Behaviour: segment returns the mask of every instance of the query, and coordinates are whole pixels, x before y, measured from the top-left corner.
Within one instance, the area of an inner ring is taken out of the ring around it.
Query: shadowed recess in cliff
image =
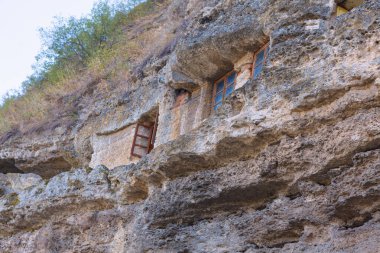
[[[157,210],[157,216],[153,219],[156,221],[151,224],[152,228],[163,227],[171,223],[176,223],[179,219],[183,223],[187,223],[191,224],[198,221],[206,218],[210,218],[224,212],[235,212],[242,208],[249,208],[260,209],[277,197],[278,197],[279,192],[287,190],[286,189],[288,181],[269,181],[264,183],[253,184],[231,188],[221,189],[219,193],[214,196],[207,196],[211,190],[206,188],[215,187],[221,188],[221,185],[213,185],[205,184],[204,189],[200,189],[203,195],[200,200],[192,199],[186,201],[180,198],[177,203],[173,203],[170,205],[173,209],[166,207],[161,216],[160,215],[160,209]],[[202,187],[198,185],[197,190]]]
[[[5,173],[3,174],[10,173],[23,173],[15,164],[15,160],[13,159],[0,159],[0,173]]]
[[[52,177],[58,174],[63,172],[68,171],[72,168],[72,165],[66,160],[62,157],[54,157],[29,168],[25,169],[25,172],[38,174],[39,175],[43,178],[47,179]]]

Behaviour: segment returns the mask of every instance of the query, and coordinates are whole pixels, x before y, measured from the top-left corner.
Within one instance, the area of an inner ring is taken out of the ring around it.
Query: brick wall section
[[[201,92],[201,96],[200,107],[202,108],[201,112],[197,116],[197,125],[198,125],[204,120],[208,118],[212,112],[212,102],[213,88],[213,84],[211,83],[206,83],[202,85]]]
[[[237,89],[241,87],[251,78],[253,58],[253,53],[247,53],[246,55],[237,62],[234,65],[235,70],[240,73],[238,77],[237,77],[235,89]]]
[[[182,106],[180,106],[173,108],[171,111],[171,120],[172,118],[171,127],[172,131],[170,133],[170,140],[176,139],[181,133],[181,124],[182,116],[181,118],[182,112]]]
[[[209,117],[211,110],[212,88],[212,84],[208,84],[206,83],[196,90],[192,92],[190,99],[179,105],[178,102],[175,102],[175,107],[171,109],[170,114],[171,121],[171,125],[170,140],[174,140],[179,136],[185,134],[189,132],[200,125],[203,120]],[[183,101],[181,97],[176,100],[181,100]]]

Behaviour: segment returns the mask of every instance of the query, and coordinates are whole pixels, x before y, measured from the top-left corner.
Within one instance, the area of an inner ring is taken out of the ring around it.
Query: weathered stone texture
[[[130,156],[134,133],[136,128],[136,124],[127,126],[127,127],[114,133],[105,135],[97,135],[93,136],[92,140],[93,152],[91,161],[89,166],[95,167],[97,165],[102,164],[111,168],[118,166],[125,165],[139,160]],[[117,150],[117,152],[114,151]]]
[[[144,71],[149,74],[141,81],[141,86],[108,107],[101,103],[98,116],[88,117],[61,145],[58,141],[50,153],[37,144],[35,153],[10,152],[9,139],[6,147],[0,149],[0,160],[12,171],[12,165],[27,172],[27,167],[18,167],[23,159],[29,164],[35,157],[37,164],[48,159],[45,154],[52,154],[51,159],[63,158],[73,165],[79,164],[83,166],[54,176],[37,169],[30,170],[50,180],[43,180],[39,175],[9,173],[0,176],[0,252],[7,252],[225,252],[290,252],[359,252],[378,253],[380,248],[380,56],[380,2],[370,0],[342,16],[334,17],[335,2],[326,0],[314,1],[204,1],[173,1],[161,15],[169,19],[176,9],[187,28],[179,36],[174,51],[165,56],[165,66],[154,72],[151,68],[160,58],[147,65]],[[91,154],[104,151],[108,160],[124,159],[125,153],[112,153],[112,149],[130,135],[124,133],[145,114],[158,106],[160,114],[156,148],[138,162],[109,169],[103,166],[87,168]],[[260,48],[268,39],[271,46],[269,60],[259,79],[249,81],[231,94],[217,111],[211,111],[211,82],[232,68],[242,57]],[[175,102],[175,88],[187,90],[204,97],[200,110],[194,115],[195,129],[182,131],[180,116],[168,113]],[[108,141],[108,150],[93,146],[97,141]],[[33,145],[19,141],[17,148]],[[114,133],[121,135],[111,142]]]

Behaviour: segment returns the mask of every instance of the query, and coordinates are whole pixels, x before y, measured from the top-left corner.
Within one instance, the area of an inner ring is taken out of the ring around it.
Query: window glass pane
[[[218,83],[217,84],[217,88],[216,93],[217,93],[223,90],[224,86],[224,80],[222,80]]]
[[[214,106],[214,110],[218,110],[216,109],[218,108],[223,104],[221,103],[218,104]]]
[[[148,147],[148,139],[146,138],[144,138],[137,136],[136,140],[136,144],[146,147]]]
[[[230,74],[227,79],[227,84],[231,84],[234,83],[236,76],[236,72],[234,72]]]
[[[222,92],[218,94],[217,94],[215,98],[215,104],[220,103],[222,101],[223,97],[223,92]]]
[[[135,155],[144,156],[147,154],[147,150],[148,149],[137,146],[134,146],[134,148],[133,152]]]
[[[141,135],[145,136],[149,136],[150,134],[151,129],[140,125],[138,129],[138,134]]]
[[[234,85],[231,85],[227,87],[226,90],[226,96],[230,95],[234,90]]]
[[[254,79],[257,79],[261,72],[262,72],[263,64],[262,64],[255,66],[254,75]]]
[[[257,54],[256,59],[256,65],[257,65],[263,62],[264,58],[264,50],[262,50]]]

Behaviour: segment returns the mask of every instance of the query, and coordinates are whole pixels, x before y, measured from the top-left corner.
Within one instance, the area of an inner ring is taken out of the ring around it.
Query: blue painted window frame
[[[260,75],[264,66],[266,63],[269,53],[270,46],[269,48],[269,42],[264,45],[264,46],[254,53],[253,60],[253,65],[251,77],[252,75],[253,79],[257,79]],[[264,57],[259,57],[261,55]]]
[[[221,106],[226,97],[227,97],[234,91],[236,84],[236,80],[240,73],[234,70],[232,70],[226,74],[226,75],[219,79],[214,83],[213,95],[212,100],[212,107],[214,111]],[[253,60],[250,65],[251,71],[251,78],[256,79],[259,77],[266,62],[269,54],[270,46],[269,42],[266,44],[253,54]],[[227,80],[234,74],[233,82]]]
[[[221,106],[226,97],[227,97],[232,94],[235,88],[236,82],[237,76],[238,78],[238,73],[234,70],[229,72],[224,76],[220,79],[217,80],[214,84],[213,98],[212,99],[213,109],[215,110]],[[223,82],[223,89],[221,89],[221,85]]]

